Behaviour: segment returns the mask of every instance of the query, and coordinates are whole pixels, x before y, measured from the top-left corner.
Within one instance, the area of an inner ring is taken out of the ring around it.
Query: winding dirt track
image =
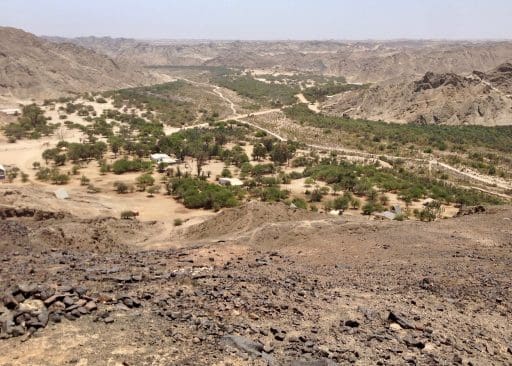
[[[500,188],[506,190],[512,190],[512,184],[506,181],[493,177],[475,173],[463,171],[445,163],[440,162],[435,159],[409,158],[405,157],[381,154],[377,155],[358,150],[336,147],[325,146],[313,144],[306,144],[307,147],[314,149],[339,152],[347,155],[358,156],[376,159],[380,157],[384,157],[391,160],[405,160],[428,165],[430,168],[432,165],[460,176],[487,186]],[[185,78],[180,79],[198,86],[212,88],[212,92],[228,103],[233,113],[233,115],[222,121],[235,120],[257,129],[263,131],[281,141],[287,141],[287,139],[275,132],[257,125],[251,122],[245,120],[245,118],[283,111],[280,108],[268,109],[249,114],[238,114],[235,103],[224,95],[221,91],[220,87],[210,84],[193,81]],[[479,187],[470,187],[508,199],[512,198],[510,195],[496,192],[489,189],[483,189]]]

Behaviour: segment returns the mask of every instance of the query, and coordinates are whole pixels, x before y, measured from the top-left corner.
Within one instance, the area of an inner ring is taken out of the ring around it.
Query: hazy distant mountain
[[[98,90],[139,85],[156,80],[152,76],[141,68],[120,62],[91,50],[69,43],[54,43],[18,29],[4,27],[0,27],[0,95],[4,98],[33,98],[58,96],[69,93]]]
[[[343,76],[353,82],[377,82],[401,77],[416,78],[430,71],[441,73],[452,72],[462,74],[478,70],[488,70],[512,59],[512,42],[481,42],[459,41],[455,42],[429,41],[370,41],[362,42],[322,41],[182,41],[160,40],[148,41],[140,40],[87,37],[72,39],[61,39],[105,54],[117,60],[148,65],[208,65],[259,68],[272,68],[278,70],[297,70]]]
[[[336,115],[348,115],[352,117],[379,120],[408,122],[426,124],[453,124],[512,125],[512,64],[506,63],[486,73],[476,71],[466,77],[453,73],[438,73],[428,72],[420,79],[412,82],[404,81],[382,83],[366,90],[352,91],[332,97],[324,106],[325,110]]]

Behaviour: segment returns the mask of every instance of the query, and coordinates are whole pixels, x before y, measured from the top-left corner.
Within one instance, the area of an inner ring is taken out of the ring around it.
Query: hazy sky
[[[386,39],[409,38],[464,39],[512,39],[512,0],[0,0],[0,25],[17,27],[41,35],[54,35],[71,37],[89,35],[140,38],[207,39]]]

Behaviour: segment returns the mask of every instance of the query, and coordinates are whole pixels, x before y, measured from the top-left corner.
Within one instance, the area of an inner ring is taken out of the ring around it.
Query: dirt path
[[[315,149],[340,152],[349,155],[365,157],[365,158],[378,159],[382,156],[388,159],[395,160],[400,159],[428,165],[430,167],[434,165],[440,168],[463,177],[482,184],[493,186],[506,190],[512,189],[512,184],[496,178],[479,174],[463,171],[445,163],[440,162],[435,159],[409,158],[405,157],[381,154],[377,155],[358,150],[336,147],[325,146],[313,144],[306,144],[306,146]],[[259,126],[251,122],[244,120],[245,118],[277,112],[283,111],[279,108],[273,109],[269,109],[249,114],[242,115],[237,113],[235,103],[222,94],[219,87],[206,83],[197,82],[184,78],[180,79],[196,85],[213,88],[213,92],[228,103],[233,113],[233,115],[224,120],[235,120],[257,129],[263,131],[281,141],[287,141],[287,139],[277,133],[265,128]],[[302,93],[296,95],[301,103],[306,103],[310,109],[318,113],[319,109],[314,105],[312,107]],[[486,192],[499,195],[499,196],[510,198],[511,196],[486,190]],[[482,188],[472,187],[478,189]]]
[[[312,103],[309,102],[309,100],[307,100],[303,93],[298,93],[300,94],[295,95],[299,100],[300,103],[303,103],[307,105],[310,110],[316,113],[319,113],[320,111],[319,104],[318,102]]]

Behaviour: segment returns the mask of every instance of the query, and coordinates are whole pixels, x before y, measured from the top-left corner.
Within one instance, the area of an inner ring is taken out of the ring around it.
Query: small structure
[[[57,190],[54,193],[57,199],[64,200],[69,198],[69,194],[68,193],[65,189],[61,188]]]
[[[396,213],[389,211],[383,211],[385,212],[374,213],[374,216],[377,218],[391,220],[395,220],[395,219],[397,215]]]
[[[5,180],[6,178],[6,170],[3,165],[0,165],[0,180]]]
[[[154,153],[156,154],[151,154],[151,156],[150,157],[153,162],[158,163],[156,164],[162,163],[170,165],[177,164],[178,162],[178,160],[174,158],[171,158],[169,155],[160,153]]]
[[[243,186],[243,183],[240,179],[236,178],[230,178],[223,177],[219,178],[219,183],[220,185],[229,186]]]
[[[396,205],[391,206],[391,211],[395,213],[396,215],[400,215],[402,214],[402,210],[399,204],[394,204]]]
[[[332,209],[334,210],[329,211],[329,214],[335,216],[339,216],[343,215],[344,210],[336,210]]]
[[[17,116],[21,114],[21,110],[18,108],[6,108],[8,109],[4,109],[0,110],[0,112],[4,113],[11,116]]]

